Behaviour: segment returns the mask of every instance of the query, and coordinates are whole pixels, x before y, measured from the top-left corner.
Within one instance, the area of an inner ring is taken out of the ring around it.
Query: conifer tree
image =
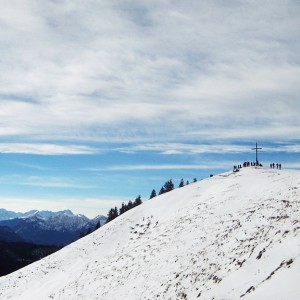
[[[139,195],[135,200],[133,203],[133,205],[134,207],[139,205],[142,204],[141,196]]]
[[[118,215],[119,216],[118,208],[116,206],[114,209],[114,213],[115,219]]]
[[[133,204],[131,200],[130,199],[127,206],[127,210],[129,210],[133,208]]]
[[[151,199],[157,196],[156,191],[153,189],[152,191],[149,199]]]
[[[127,205],[123,204],[125,203],[123,202],[121,207],[119,211],[120,215],[127,211],[128,209],[127,210]]]
[[[111,221],[117,217],[118,217],[118,210],[116,206],[115,208],[111,208],[109,211],[107,221],[106,219],[106,223],[110,222]]]
[[[165,192],[168,192],[174,189],[174,185],[172,181],[172,179],[171,179],[164,184],[164,188]]]
[[[184,180],[182,178],[179,184],[179,188],[183,187],[184,185]]]
[[[159,195],[164,194],[166,192],[163,186],[160,190]]]

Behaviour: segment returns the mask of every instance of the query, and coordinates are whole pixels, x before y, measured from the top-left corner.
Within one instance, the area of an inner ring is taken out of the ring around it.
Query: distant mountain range
[[[105,224],[107,218],[100,215],[92,219],[90,219],[83,215],[75,215],[69,210],[57,211],[59,212],[33,210],[23,213],[8,211],[4,209],[0,209],[0,240],[11,242],[12,241],[23,241],[36,244],[45,245],[55,245],[59,246],[66,245],[78,239],[82,233],[94,230],[99,221],[101,225]]]
[[[44,211],[35,210],[31,210],[25,213],[19,212],[10,211],[2,208],[0,208],[0,221],[5,220],[17,218],[28,217],[38,214],[40,217],[45,218],[56,215],[67,215],[72,216],[74,215],[71,210],[64,210],[55,212],[51,211],[47,211],[43,210]]]

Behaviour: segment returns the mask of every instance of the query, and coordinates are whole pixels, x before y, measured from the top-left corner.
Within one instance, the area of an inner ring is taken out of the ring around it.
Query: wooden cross
[[[252,148],[252,150],[256,150],[256,165],[258,165],[258,150],[261,150],[263,148],[259,147],[258,146],[256,142],[256,147],[254,148]]]

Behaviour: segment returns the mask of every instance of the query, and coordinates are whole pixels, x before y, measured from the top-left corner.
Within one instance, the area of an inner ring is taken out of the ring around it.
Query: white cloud
[[[50,171],[52,170],[53,172],[53,168],[46,167],[41,165],[28,163],[18,162],[14,162],[14,164],[18,166],[23,167],[30,169],[37,170],[46,171]]]
[[[264,147],[265,151],[272,152],[278,152],[295,153],[300,153],[300,145],[277,145],[279,146],[274,145],[273,147]]]
[[[46,175],[6,175],[1,177],[0,183],[4,185],[9,184],[7,185],[24,186],[36,187],[55,188],[78,189],[90,189],[96,187],[90,184],[84,183],[73,177],[56,176]]]
[[[250,154],[255,146],[255,142],[252,144],[238,145],[220,144],[216,145],[200,144],[188,144],[172,143],[140,144],[127,146],[114,149],[116,151],[131,154],[135,154],[141,152],[155,152],[164,155],[191,155],[197,157],[204,154],[203,158],[205,159],[205,155],[224,155],[237,154],[235,155],[246,154]],[[289,144],[275,143],[269,144],[264,142],[258,146],[263,147],[263,152],[272,155],[272,153],[280,152],[293,154],[294,153],[300,153],[300,146],[296,144]],[[150,165],[145,167],[161,169],[168,168],[173,169],[188,168],[203,169],[210,168],[213,166],[204,164],[205,165],[194,165],[189,167],[189,165],[162,165],[154,166]],[[222,159],[222,163],[212,163],[217,168],[226,168],[233,163],[228,161],[223,161],[223,159],[219,156],[218,161]],[[143,169],[143,165],[139,166],[132,166],[132,168]],[[282,131],[288,132],[286,128],[281,128]],[[123,168],[126,168],[131,169],[130,165]],[[117,169],[120,167],[112,167]]]
[[[68,178],[56,177],[49,177],[43,176],[45,177],[37,176],[29,176],[31,177],[22,178],[17,184],[36,187],[40,187],[59,188],[72,188],[76,189],[87,188],[91,188],[91,186],[84,186],[75,182],[73,181],[75,180],[69,180]]]
[[[195,170],[216,169],[225,168],[225,169],[232,165],[232,162],[222,162],[218,163],[204,164],[199,165],[195,164],[163,164],[157,165],[159,164],[137,165],[120,165],[116,166],[87,168],[83,169],[86,171],[91,171],[95,172],[104,171],[133,171],[166,170]]]
[[[159,152],[159,153],[167,155],[186,154],[191,155],[195,154],[195,155],[208,153],[212,154],[235,153],[242,153],[249,152],[250,147],[243,145],[238,145],[218,144],[220,145],[212,144],[193,144],[171,143],[162,143],[150,144],[145,143],[141,144],[133,145],[130,146],[117,148],[114,150],[127,153],[133,153],[147,151]]]
[[[21,143],[0,143],[0,153],[16,153],[25,154],[48,155],[71,155],[92,154],[99,153],[99,150],[91,147],[79,145],[69,145],[47,144]]]
[[[300,27],[299,13],[300,9],[298,2],[276,0],[264,3],[260,1],[225,1],[197,1],[104,1],[86,0],[84,7],[80,1],[40,1],[32,0],[12,1],[6,3],[0,13],[1,74],[0,87],[0,135],[2,139],[12,138],[16,140],[60,140],[124,142],[165,140],[183,142],[187,136],[202,139],[249,139],[258,135],[264,138],[286,140],[294,139],[298,135],[300,106],[298,99],[300,83],[299,48],[300,44],[296,28]]]

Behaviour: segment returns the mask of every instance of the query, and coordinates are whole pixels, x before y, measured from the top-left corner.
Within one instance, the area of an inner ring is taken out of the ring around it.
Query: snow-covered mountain
[[[6,220],[14,218],[22,217],[23,215],[23,213],[11,211],[9,211],[5,209],[1,208],[0,211],[0,220]]]
[[[39,261],[0,279],[0,299],[6,299],[124,299],[216,299],[294,300],[300,297],[300,171],[262,169],[249,167],[236,173],[228,172],[175,190],[157,197],[127,212],[88,236]]]
[[[19,212],[10,211],[3,208],[1,208],[0,211],[0,221],[3,220],[7,220],[17,218],[26,217],[30,217],[36,215],[38,215],[43,218],[47,218],[51,216],[58,215],[67,215],[72,216],[73,214],[71,210],[66,210],[54,212],[52,211],[47,211],[31,210],[25,213]]]
[[[22,217],[9,219],[0,221],[0,226],[6,226],[13,230],[13,231],[25,241],[37,244],[46,245],[57,245],[59,246],[68,244],[75,240],[77,240],[82,232],[87,232],[88,229],[94,229],[99,220],[101,225],[105,224],[106,217],[100,216],[90,220],[85,215],[75,215],[69,210],[56,212],[46,211],[38,211],[34,210],[27,213],[24,213]]]

